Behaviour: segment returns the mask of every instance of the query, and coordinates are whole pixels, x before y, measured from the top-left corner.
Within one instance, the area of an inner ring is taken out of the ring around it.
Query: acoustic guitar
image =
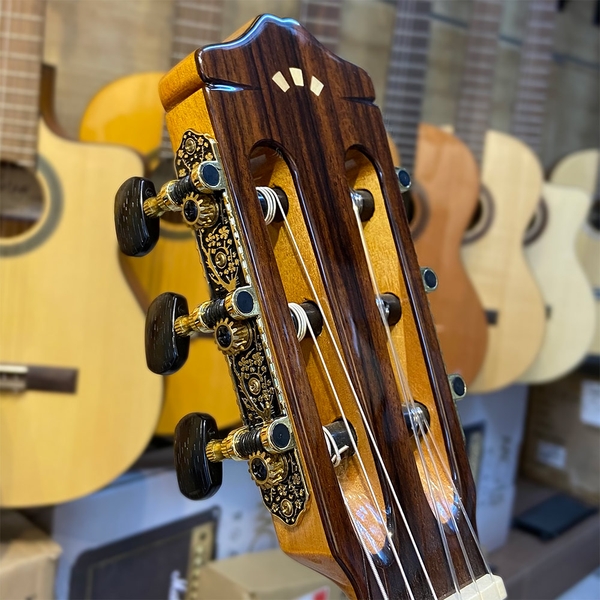
[[[482,301],[488,320],[488,348],[482,368],[470,387],[471,392],[491,392],[518,380],[534,361],[543,341],[546,321],[545,306],[539,289],[524,255],[523,238],[541,195],[543,176],[539,162],[532,150],[516,138],[489,129],[499,26],[504,2],[500,0],[474,0],[469,30],[465,62],[454,133],[470,147],[480,166],[482,184],[478,204],[465,237],[462,255],[469,275]]]
[[[144,327],[144,317],[122,274],[114,241],[110,198],[124,173],[142,173],[142,164],[136,154],[123,148],[80,144],[59,136],[52,112],[52,70],[42,68],[45,3],[37,0],[1,4],[0,93],[4,101],[0,108],[1,199],[0,276],[0,506],[23,507],[63,502],[87,494],[110,482],[136,460],[151,438],[162,403],[162,381],[146,369],[139,339]]]
[[[400,153],[402,167],[414,174],[411,188],[404,197],[409,204],[409,218],[417,255],[421,263],[434,269],[441,286],[429,300],[447,371],[460,373],[469,386],[484,361],[487,342],[487,324],[482,305],[462,263],[461,246],[463,237],[478,200],[479,176],[476,161],[466,145],[456,137],[434,126],[420,122],[425,88],[430,25],[431,2],[427,0],[398,0],[389,66],[384,115],[388,129]]]
[[[580,188],[592,197],[592,204],[589,210],[586,221],[577,238],[577,250],[578,256],[585,270],[588,280],[592,284],[595,300],[596,325],[592,342],[589,348],[589,354],[600,357],[600,152],[596,149],[589,149],[573,153],[564,158],[556,165],[551,174],[550,182]]]
[[[158,217],[172,211],[182,212],[193,232],[211,290],[211,301],[192,308],[178,293],[159,296],[148,311],[146,345],[149,365],[157,372],[170,372],[182,367],[193,331],[212,331],[218,348],[225,356],[238,397],[243,426],[218,440],[215,419],[203,413],[190,414],[177,425],[175,450],[180,489],[191,499],[208,498],[221,486],[223,459],[245,460],[271,514],[283,551],[333,580],[350,598],[499,599],[507,597],[501,579],[491,574],[475,535],[475,493],[453,398],[464,394],[464,380],[446,375],[426,297],[432,271],[419,269],[381,116],[374,100],[374,87],[365,72],[333,55],[295,21],[265,15],[225,43],[198,50],[176,66],[161,82],[160,93],[177,161],[177,178],[157,192],[150,181],[134,177],[123,184],[116,197],[118,239],[132,251],[150,251],[159,234]]]
[[[543,383],[559,378],[577,366],[589,349],[595,329],[595,305],[591,287],[576,253],[576,239],[590,206],[589,196],[582,190],[546,183],[535,215],[527,231],[525,241],[525,255],[540,286],[546,308],[546,331],[542,347],[534,362],[521,377],[521,381],[528,383]],[[529,4],[525,39],[521,52],[521,59],[516,98],[513,112],[512,133],[538,154],[541,150],[546,98],[552,63],[556,6],[554,0],[530,0]]]
[[[80,126],[80,139],[87,141],[117,143],[132,147],[145,156],[146,169],[160,186],[167,180],[172,172],[173,154],[164,124],[164,112],[157,93],[159,81],[164,74],[151,72],[131,75],[117,80],[100,90],[87,107]],[[226,383],[227,371],[211,340],[199,333],[191,345],[189,363],[185,369],[165,381],[165,400],[156,431],[158,435],[171,436],[179,419],[199,405],[209,411],[213,411],[221,428],[229,428],[239,423],[239,415],[233,391]],[[161,223],[161,238],[153,253],[140,261],[122,256],[124,268],[145,310],[153,297],[168,290],[178,292],[198,303],[208,299],[208,291],[205,283],[199,278],[190,278],[188,274],[197,268],[198,257],[195,245],[179,215]],[[193,3],[176,0],[173,7],[173,35],[171,61],[173,65],[200,46],[220,41],[223,0],[203,0]]]

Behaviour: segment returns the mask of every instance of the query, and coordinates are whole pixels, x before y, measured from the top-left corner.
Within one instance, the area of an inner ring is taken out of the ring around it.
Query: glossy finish
[[[394,488],[438,597],[449,595],[454,589],[436,520],[423,486],[410,434],[405,423],[386,333],[377,305],[357,220],[348,189],[369,189],[377,203],[373,217],[363,228],[378,287],[401,298],[402,318],[391,334],[411,388],[432,414],[432,434],[440,444],[445,468],[451,472],[470,517],[474,523],[474,489],[457,418],[408,226],[380,112],[374,101],[373,85],[364,71],[330,54],[294,21],[260,17],[246,35],[230,43],[208,48],[182,62],[163,79],[160,91],[174,148],[188,128],[211,135],[217,140],[237,224],[244,244],[249,275],[255,286],[270,347],[312,500],[294,528],[274,521],[283,550],[336,581],[353,598],[377,598],[382,596],[349,515],[374,507],[360,500],[346,512],[342,495],[362,481],[351,458],[347,480],[334,472],[320,427],[336,419],[329,389],[324,385],[313,345],[299,345],[287,303],[311,299],[284,228],[267,230],[254,186],[268,183],[282,187],[290,201],[289,217],[330,326],[334,329],[349,379],[344,376],[332,350],[333,338],[324,330],[319,338],[337,386],[344,389],[343,402],[353,422],[378,505],[390,511],[388,526],[401,553],[403,566],[415,598],[432,598],[415,551],[392,495]],[[409,598],[398,566],[384,558],[375,568],[394,598]],[[456,536],[446,528],[447,539],[460,587],[471,582]],[[485,574],[484,565],[461,515],[457,521],[476,578]],[[250,173],[249,158],[259,142],[285,158],[270,157],[263,172]],[[375,457],[347,386],[355,389],[390,480]],[[304,85],[292,84],[290,66],[302,72]],[[379,528],[374,526],[375,543],[389,555]],[[286,91],[272,79],[279,71],[289,84]],[[356,165],[350,174],[345,171],[348,160]]]
[[[217,438],[218,432],[216,422],[210,415],[199,413],[192,413],[183,418],[178,424],[175,431],[174,448],[175,462],[179,487],[182,494],[192,500],[200,500],[209,498],[215,494],[221,486],[223,477],[223,465],[219,462],[210,462],[206,455],[206,446],[209,441]]]

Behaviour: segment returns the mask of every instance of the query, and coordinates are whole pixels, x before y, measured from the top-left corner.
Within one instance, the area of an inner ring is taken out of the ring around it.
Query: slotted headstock
[[[211,464],[229,458],[249,460],[249,468],[272,515],[283,551],[334,580],[352,598],[440,598],[486,592],[485,598],[502,598],[502,585],[488,573],[473,531],[475,494],[453,398],[464,394],[460,378],[446,375],[425,293],[436,286],[435,275],[418,266],[402,204],[400,189],[371,81],[363,70],[331,54],[296,22],[263,15],[239,38],[195,52],[170,71],[159,85],[179,180],[142,206],[147,219],[167,210],[181,210],[196,238],[213,300],[175,319],[169,331],[181,336],[210,331],[229,362],[244,425],[222,440],[216,440],[205,415],[193,415],[177,430],[176,449],[182,492],[197,498]]]

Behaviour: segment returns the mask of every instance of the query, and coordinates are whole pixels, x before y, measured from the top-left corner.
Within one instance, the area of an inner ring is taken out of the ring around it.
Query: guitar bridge
[[[76,393],[78,370],[69,368],[51,367],[0,363],[0,392],[22,393],[29,390],[59,393]]]

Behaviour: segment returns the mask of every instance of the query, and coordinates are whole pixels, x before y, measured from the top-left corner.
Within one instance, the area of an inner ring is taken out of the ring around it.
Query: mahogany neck
[[[41,71],[43,55],[45,0],[20,0],[11,4],[3,2],[0,7],[0,159],[29,168],[35,167],[37,155]]]
[[[299,21],[313,35],[332,52],[337,53],[339,49],[341,25],[341,16],[342,0],[301,0]]]
[[[543,131],[543,127],[553,48],[555,23],[556,4],[554,0],[530,0],[529,4],[525,39],[521,51],[521,57],[516,98],[513,111],[512,128],[512,134],[531,147],[536,153],[540,152]]]
[[[467,144],[480,164],[481,163],[486,132],[490,125],[492,108],[492,96],[498,44],[498,37],[503,5],[503,0],[474,0],[472,16],[468,32],[467,49],[455,124],[455,134]]]
[[[222,26],[223,0],[198,0],[194,1],[176,0],[174,6],[173,22],[172,31],[173,31],[171,57],[171,66],[174,66],[198,48],[211,44],[220,42],[222,37]],[[173,155],[170,138],[167,129],[163,125],[160,155],[161,160],[171,160]]]
[[[387,127],[399,151],[403,167],[412,172],[414,165],[419,123],[421,119],[422,107],[425,89],[430,29],[431,0],[398,0],[397,4],[396,17],[389,63],[385,101],[385,111]]]

